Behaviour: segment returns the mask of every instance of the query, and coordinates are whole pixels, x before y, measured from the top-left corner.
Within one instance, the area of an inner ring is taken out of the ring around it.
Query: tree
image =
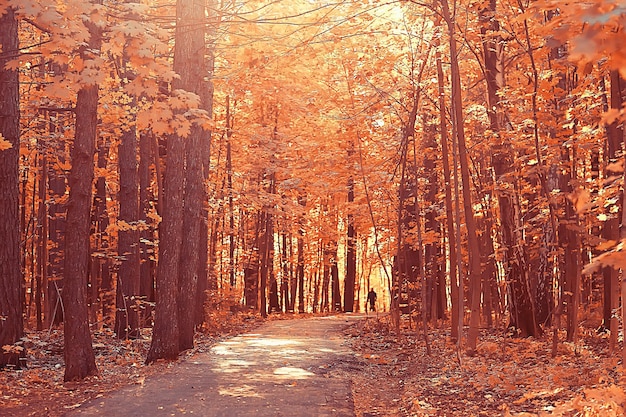
[[[137,135],[133,125],[122,133],[119,149],[119,161],[120,181],[119,202],[120,206],[119,219],[121,224],[118,233],[118,254],[120,261],[116,290],[116,308],[115,331],[117,337],[122,339],[135,338],[139,337],[139,320],[138,316],[140,285],[140,255],[138,222],[139,218],[139,198],[138,147]]]
[[[19,105],[19,77],[17,69],[10,63],[16,59],[19,53],[18,25],[13,7],[0,10],[0,183],[0,211],[2,215],[0,219],[0,266],[0,350],[0,368],[9,365],[20,367],[20,357],[24,356],[23,347],[15,345],[23,335],[22,305],[23,301],[23,280],[21,268],[19,204],[19,122],[20,118]]]
[[[192,348],[195,325],[198,280],[201,269],[200,260],[201,246],[206,246],[200,240],[202,235],[204,202],[204,151],[207,142],[210,138],[208,131],[198,124],[193,124],[185,142],[185,172],[183,233],[185,237],[181,249],[178,303],[178,314],[181,350]],[[181,75],[180,82],[176,87],[196,94],[199,101],[198,106],[202,109],[211,109],[213,96],[208,96],[209,91],[205,40],[206,26],[206,7],[204,1],[192,1],[182,6],[186,9],[180,16],[187,28],[177,34],[176,41],[175,70]],[[189,26],[195,30],[188,30]]]
[[[473,353],[476,349],[480,318],[481,280],[480,249],[477,238],[477,233],[472,202],[467,150],[465,137],[460,72],[457,54],[457,45],[455,23],[456,15],[451,15],[448,0],[441,0],[444,21],[447,26],[449,39],[451,63],[452,104],[453,124],[459,151],[458,155],[460,164],[463,196],[463,205],[467,230],[468,250],[469,254],[471,298],[470,305],[471,314],[468,338],[468,350]]]
[[[203,179],[201,159],[195,153],[201,154],[199,150],[200,140],[198,128],[184,119],[183,112],[179,109],[180,125],[167,139],[167,159],[163,190],[162,221],[160,227],[159,257],[157,267],[157,301],[152,342],[146,361],[150,363],[158,359],[176,359],[180,350],[193,346],[193,332],[196,311],[194,307],[198,268],[197,263],[202,204],[199,200],[202,195],[200,185]],[[178,0],[176,4],[176,21],[173,69],[180,76],[172,81],[172,95],[184,102],[188,100],[195,109],[199,103],[198,94],[191,93],[204,78],[204,31],[189,30],[187,25],[197,25],[205,16],[204,2],[193,0]],[[184,230],[192,236],[186,236],[187,243],[183,245],[184,221],[193,222]],[[181,262],[192,264],[188,270]],[[184,211],[191,217],[185,221]],[[186,145],[186,138],[192,144]],[[184,252],[185,258],[180,257]]]
[[[96,81],[86,78],[77,94],[75,110],[76,121],[74,140],[71,152],[71,168],[69,176],[70,193],[67,208],[67,227],[71,232],[67,234],[64,273],[64,287],[62,295],[65,310],[64,323],[64,337],[65,381],[79,380],[97,373],[88,320],[87,295],[87,280],[90,250],[91,209],[94,174],[94,161],[98,112],[98,93],[99,87]],[[86,22],[90,35],[88,45],[83,46],[80,51],[80,58],[97,66],[96,59],[101,43],[100,21]]]

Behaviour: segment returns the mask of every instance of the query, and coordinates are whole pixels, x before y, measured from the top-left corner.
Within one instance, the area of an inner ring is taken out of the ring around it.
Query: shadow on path
[[[144,384],[126,388],[112,393],[110,397],[94,400],[67,414],[66,417],[95,416],[120,417],[143,416],[153,417],[190,415],[203,416],[253,416],[257,417],[276,416],[339,416],[343,417],[354,416],[354,409],[349,380],[332,371],[332,364],[354,361],[353,354],[345,345],[341,329],[366,316],[358,314],[341,315],[308,319],[279,320],[266,323],[251,333],[238,336],[219,343],[208,353],[201,353],[176,366],[169,372],[146,380]]]

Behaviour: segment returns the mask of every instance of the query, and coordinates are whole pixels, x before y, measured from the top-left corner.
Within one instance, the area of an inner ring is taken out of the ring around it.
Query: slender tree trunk
[[[289,266],[289,259],[287,247],[287,233],[283,232],[281,235],[281,280],[280,285],[281,303],[281,307],[282,311],[287,312],[290,310],[290,285]]]
[[[65,248],[66,244],[65,236],[67,228],[66,221],[65,204],[62,202],[67,191],[66,177],[54,165],[54,161],[48,165],[51,171],[48,179],[51,201],[48,208],[49,228],[49,256],[45,263],[48,269],[46,276],[48,280],[44,284],[45,297],[44,302],[45,326],[49,327],[55,324],[59,324],[63,321],[64,313],[61,297],[63,286]],[[66,149],[64,144],[55,144],[56,159],[66,163]]]
[[[22,301],[21,297],[23,280],[21,266],[19,202],[19,78],[18,71],[5,68],[5,64],[15,58],[19,52],[18,26],[14,9],[9,6],[0,17],[0,138],[10,143],[11,148],[0,151],[0,223],[0,283],[0,346],[10,346],[19,341],[23,334]],[[0,368],[9,365],[20,367],[20,357],[24,356],[24,352],[0,349]]]
[[[441,0],[444,19],[447,25],[449,38],[451,62],[452,88],[452,99],[453,119],[455,123],[461,172],[461,177],[463,188],[463,205],[467,232],[470,272],[471,299],[470,304],[470,327],[468,337],[468,352],[473,353],[476,349],[480,320],[481,282],[480,248],[478,243],[477,232],[472,203],[469,167],[464,128],[463,110],[460,75],[457,52],[457,44],[455,32],[455,22],[454,17],[450,15],[448,0]]]
[[[139,337],[139,324],[138,315],[140,288],[140,266],[139,233],[137,229],[139,217],[139,188],[138,157],[138,144],[136,132],[134,126],[123,132],[118,150],[120,187],[119,194],[119,219],[122,224],[118,233],[118,255],[120,259],[116,290],[116,308],[115,331],[118,338],[122,339],[135,338]]]
[[[48,177],[47,179],[48,168],[47,157],[45,151],[41,155],[41,172],[39,192],[38,223],[41,229],[38,235],[39,239],[38,244],[38,252],[37,259],[38,265],[36,291],[36,313],[37,331],[43,330],[44,298],[44,289],[47,283],[47,269],[48,249],[47,245],[48,241],[48,223],[47,208],[46,204],[47,200],[47,187]]]
[[[151,142],[151,137],[147,134],[141,134],[139,138],[139,164],[138,168],[139,182],[139,219],[144,225],[140,232],[140,280],[139,293],[141,298],[140,311],[141,318],[140,323],[140,327],[149,324],[147,318],[151,317],[152,311],[151,303],[155,302],[154,285],[154,278],[155,254],[153,242],[155,237],[152,222],[148,217],[150,209],[150,203],[153,198],[153,194],[150,186],[153,176],[150,166],[152,162],[158,163],[152,151]]]
[[[262,317],[266,318],[268,313],[267,298],[267,288],[269,268],[269,241],[270,239],[268,235],[270,219],[269,220],[270,215],[267,208],[264,208],[259,214],[259,227],[260,229],[258,245],[259,249],[260,265],[260,287],[259,292],[260,298],[259,309]]]
[[[461,337],[458,331],[461,318],[459,315],[459,288],[457,278],[458,273],[457,268],[457,261],[456,240],[454,222],[452,195],[452,179],[449,161],[448,133],[446,119],[445,85],[442,60],[438,45],[435,45],[438,86],[439,117],[442,157],[441,155],[444,177],[447,240],[449,255],[449,276],[451,284],[451,336],[454,341]]]
[[[205,70],[204,81],[199,92],[201,100],[201,108],[207,112],[207,117],[211,118],[213,114],[214,96],[214,86],[212,77],[215,65],[215,43],[219,22],[219,18],[216,12],[218,2],[214,0],[206,0],[205,5],[206,14],[209,18],[206,30],[207,44],[205,50]],[[207,300],[207,294],[209,275],[208,265],[209,253],[208,231],[210,222],[209,211],[203,206],[208,199],[208,193],[206,188],[203,184],[201,197],[202,205],[202,218],[200,224],[200,235],[199,240],[200,244],[198,260],[198,282],[196,306],[196,325],[200,325],[204,320],[204,307]],[[211,152],[212,132],[203,130],[201,141],[202,180],[204,184],[208,184]]]
[[[260,255],[260,251],[259,242],[261,242],[260,236],[262,224],[260,217],[260,213],[256,214],[254,222],[254,235],[253,240],[254,244],[248,249],[249,253],[248,264],[245,269],[244,274],[244,290],[246,306],[247,306],[251,309],[255,309],[259,308],[259,285]]]
[[[346,274],[344,284],[344,312],[354,312],[354,291],[356,280],[356,267],[357,263],[356,254],[356,244],[357,240],[354,215],[350,212],[347,217],[347,243],[346,266]],[[351,176],[348,180],[348,191],[347,202],[350,207],[354,201],[354,181]]]
[[[298,294],[298,309],[299,313],[304,313],[305,309],[304,298],[304,219],[300,217],[300,227],[297,242],[297,262],[296,275]],[[298,203],[304,208],[306,205],[306,197],[301,195],[298,199]]]
[[[235,262],[235,250],[236,244],[235,235],[235,222],[234,193],[232,181],[233,168],[232,165],[232,151],[231,147],[232,127],[232,115],[230,109],[230,100],[227,96],[226,103],[226,122],[227,126],[226,137],[226,178],[228,197],[228,215],[229,229],[228,233],[229,237],[229,279],[231,288],[236,287],[236,278],[235,271],[236,267]]]

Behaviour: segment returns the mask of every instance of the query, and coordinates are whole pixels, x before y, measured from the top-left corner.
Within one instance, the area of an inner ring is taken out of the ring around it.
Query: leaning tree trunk
[[[0,349],[0,368],[9,365],[20,367],[19,358],[24,355],[18,350],[4,350],[2,346],[10,346],[19,341],[23,334],[23,327],[21,290],[22,280],[20,242],[19,201],[19,78],[18,71],[5,68],[5,64],[18,54],[19,41],[18,36],[18,27],[13,8],[7,8],[0,17],[0,214],[0,261]],[[4,150],[7,141],[10,147]]]

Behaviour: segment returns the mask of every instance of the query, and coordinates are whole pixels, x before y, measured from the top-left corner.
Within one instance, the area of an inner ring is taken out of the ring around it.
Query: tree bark
[[[295,278],[297,284],[298,312],[302,314],[305,310],[304,295],[304,219],[301,217],[299,221],[299,228],[297,242],[297,262]],[[304,209],[306,205],[306,197],[302,195],[298,197],[298,204]],[[294,284],[292,288],[297,288]],[[291,298],[295,300],[295,296]]]
[[[21,265],[19,204],[19,103],[19,76],[18,71],[5,68],[6,63],[17,56],[19,49],[18,26],[14,9],[8,7],[0,17],[0,137],[11,144],[11,148],[0,151],[0,223],[0,283],[0,368],[10,365],[20,368],[20,357],[25,356],[25,351],[14,350],[6,351],[1,346],[12,345],[19,341],[23,334],[22,301],[22,289],[23,281]]]
[[[154,255],[154,245],[155,235],[152,222],[148,219],[148,214],[150,210],[150,202],[154,199],[154,194],[151,190],[151,183],[153,176],[150,166],[152,162],[158,163],[152,151],[151,140],[153,139],[145,133],[140,135],[139,142],[139,164],[138,168],[139,182],[139,220],[145,225],[140,232],[140,288],[139,293],[141,297],[142,303],[140,307],[141,322],[146,322],[151,315],[152,311],[152,304],[155,300],[154,287],[154,268],[155,264]]]
[[[461,171],[463,199],[463,206],[467,231],[470,273],[471,298],[470,303],[470,325],[468,337],[468,352],[473,353],[476,349],[480,319],[481,285],[481,278],[480,249],[477,237],[477,232],[472,203],[469,166],[464,128],[463,110],[460,75],[457,52],[457,44],[455,32],[455,19],[450,14],[448,0],[441,0],[443,14],[448,30],[450,49],[452,84],[452,102],[453,118],[458,146],[458,153]]]
[[[350,212],[347,217],[347,243],[346,266],[346,274],[344,284],[344,312],[354,312],[354,291],[356,280],[356,267],[357,263],[356,254],[356,232],[354,215]],[[348,180],[348,199],[347,197],[348,206],[351,206],[354,201],[354,181],[351,176]]]
[[[435,54],[437,72],[438,88],[439,118],[439,123],[441,143],[440,144],[442,154],[441,156],[444,178],[445,203],[447,238],[449,256],[449,274],[451,286],[451,339],[456,340],[460,337],[459,332],[460,315],[459,314],[459,288],[457,274],[457,261],[456,240],[454,222],[452,194],[452,178],[449,159],[448,133],[446,119],[445,85],[442,60],[439,50],[439,38],[437,38],[435,46]]]
[[[120,145],[118,150],[120,187],[119,194],[119,221],[126,223],[118,230],[118,255],[120,259],[116,291],[116,308],[115,331],[118,338],[122,339],[135,338],[139,337],[139,324],[138,315],[140,288],[140,262],[138,221],[139,217],[139,196],[138,149],[137,135],[134,126],[122,133]]]
[[[76,105],[76,117],[75,136],[71,154],[71,167],[69,179],[70,192],[67,210],[67,228],[72,232],[67,234],[65,254],[63,300],[65,312],[64,319],[64,356],[66,368],[64,377],[65,381],[79,380],[97,373],[88,320],[87,295],[87,279],[90,250],[90,240],[92,189],[94,174],[94,160],[97,120],[98,85],[87,85],[79,90]]]

